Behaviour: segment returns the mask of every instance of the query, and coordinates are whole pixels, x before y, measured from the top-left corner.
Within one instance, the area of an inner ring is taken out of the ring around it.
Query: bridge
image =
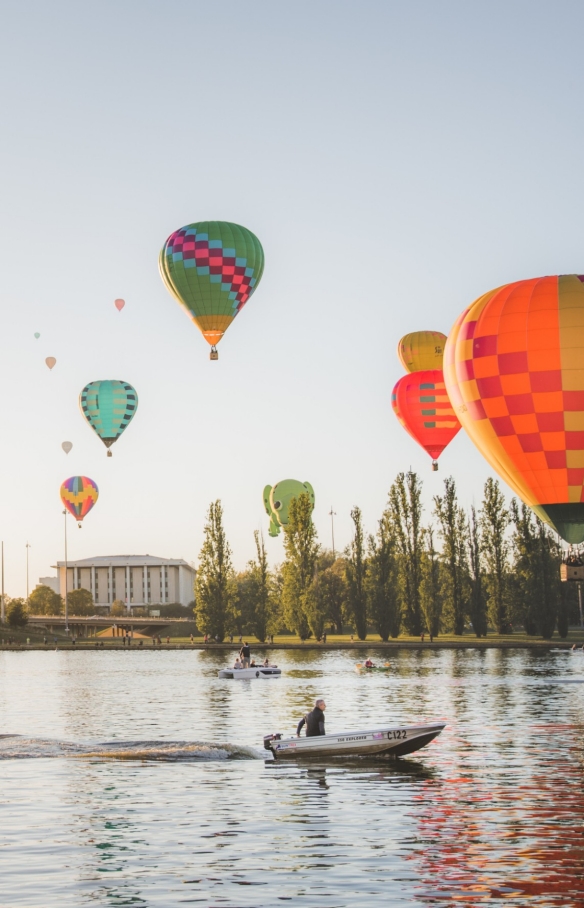
[[[94,636],[103,631],[112,628],[112,635],[121,637],[125,634],[137,632],[146,636],[152,636],[160,633],[171,624],[187,623],[186,619],[172,619],[145,617],[107,616],[93,616],[89,617],[69,616],[67,623],[64,616],[37,615],[28,617],[28,625],[40,629],[45,629],[50,633],[65,633],[67,625],[70,632],[78,637],[87,637]]]

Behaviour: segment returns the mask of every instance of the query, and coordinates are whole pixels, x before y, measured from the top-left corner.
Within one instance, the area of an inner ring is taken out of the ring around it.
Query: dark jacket
[[[302,728],[306,724],[306,736],[316,736],[325,735],[325,718],[324,713],[319,707],[315,707],[314,709],[301,719],[297,727],[297,735],[299,735]]]
[[[244,645],[243,647],[242,645],[240,652],[240,656],[245,659],[250,659],[250,646],[248,645]]]

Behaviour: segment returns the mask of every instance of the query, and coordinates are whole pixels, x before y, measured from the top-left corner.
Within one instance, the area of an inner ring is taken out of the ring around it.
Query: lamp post
[[[4,581],[4,544],[2,540],[1,547],[1,593],[0,616],[0,621],[3,625],[6,619],[5,612],[5,604]]]
[[[68,622],[68,575],[67,552],[67,522],[66,524],[67,513],[66,508],[63,513],[65,519],[64,528],[64,544],[65,566],[65,593],[64,597],[65,605],[65,628],[67,635],[69,631]]]
[[[29,553],[30,545],[27,541],[26,546],[26,601],[28,607],[29,597]]]
[[[332,543],[332,547],[333,559],[335,555],[334,529],[334,516],[336,516],[336,511],[335,513],[331,504],[331,509],[329,513],[331,517],[331,523]]]

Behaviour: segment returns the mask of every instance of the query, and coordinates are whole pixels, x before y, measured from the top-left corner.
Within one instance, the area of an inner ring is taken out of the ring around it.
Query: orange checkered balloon
[[[442,370],[424,370],[405,375],[396,384],[392,393],[392,405],[395,413],[402,425],[433,459],[433,467],[437,470],[437,458],[462,427],[453,410],[447,394]]]
[[[459,317],[448,338],[444,358],[445,382],[455,411],[466,431],[490,464],[518,496],[569,543],[584,542],[584,275],[562,275],[525,280],[503,286],[480,297]]]

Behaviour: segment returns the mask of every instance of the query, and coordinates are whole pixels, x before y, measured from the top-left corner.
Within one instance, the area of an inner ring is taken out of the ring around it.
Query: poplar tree
[[[347,602],[349,612],[354,623],[356,632],[360,640],[365,640],[367,635],[367,593],[365,585],[366,573],[366,566],[365,546],[361,510],[355,506],[350,513],[354,524],[354,534],[346,555]]]
[[[376,536],[370,535],[369,543],[368,571],[366,581],[369,605],[369,615],[383,641],[398,637],[401,626],[401,607],[398,584],[399,571],[396,540],[390,513],[386,510],[380,519]]]
[[[421,607],[426,631],[436,637],[440,631],[442,608],[443,610],[441,571],[439,555],[435,548],[433,527],[429,526],[424,532],[425,540],[425,549],[422,560],[421,578]]]
[[[421,566],[423,551],[423,538],[421,492],[421,483],[416,473],[410,471],[406,474],[399,473],[390,490],[389,497],[389,509],[394,527],[400,566],[400,586],[403,606],[402,611],[403,622],[409,634],[417,636],[421,633],[422,619],[420,595],[421,573]]]
[[[509,611],[509,589],[508,574],[509,544],[506,534],[509,523],[509,514],[498,482],[489,476],[484,487],[484,496],[480,514],[481,538],[486,570],[485,575],[489,620],[500,635],[510,631]]]
[[[544,639],[548,639],[553,635],[561,599],[559,573],[559,565],[560,559],[557,544],[543,523],[524,503],[518,504],[517,499],[512,499],[510,507],[511,516],[514,526],[513,542],[515,555],[514,573],[517,593],[517,610],[527,633],[531,635],[540,634]]]
[[[291,500],[288,515],[288,523],[284,528],[284,544],[286,559],[282,567],[283,584],[281,597],[284,621],[290,630],[295,630],[302,641],[309,638],[311,630],[307,612],[314,618],[315,603],[306,599],[314,579],[320,547],[317,538],[317,533],[312,521],[312,502],[306,492]]]
[[[273,621],[276,609],[275,605],[273,579],[269,568],[263,535],[256,530],[254,536],[256,551],[256,559],[249,562],[246,574],[246,583],[244,587],[246,623],[249,628],[260,642],[265,642],[269,630]]]
[[[228,626],[234,624],[237,591],[231,556],[231,552],[223,526],[223,512],[221,503],[219,499],[209,505],[204,532],[204,541],[200,554],[195,583],[195,604],[194,611],[198,628],[203,632],[223,640]]]
[[[468,609],[470,590],[468,578],[467,549],[467,519],[464,511],[458,504],[455,482],[451,476],[444,480],[444,496],[434,496],[434,511],[438,520],[439,532],[442,543],[442,560],[444,567],[442,574],[443,621],[446,627],[457,635],[462,635],[464,631],[465,619]]]
[[[469,605],[469,612],[474,631],[477,637],[487,636],[487,620],[482,557],[481,535],[479,523],[474,506],[471,506],[471,515],[468,526],[468,543],[471,591]]]

